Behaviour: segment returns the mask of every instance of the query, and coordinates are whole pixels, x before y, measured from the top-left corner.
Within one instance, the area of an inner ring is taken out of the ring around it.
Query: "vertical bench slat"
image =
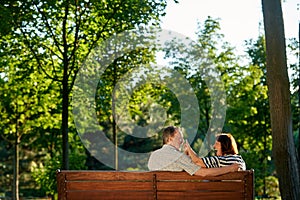
[[[65,189],[66,189],[65,180],[65,176],[67,175],[59,170],[57,170],[57,177],[56,175],[57,185],[58,199],[61,200],[65,200],[67,199]]]
[[[248,170],[248,172],[245,177],[244,179],[245,185],[244,183],[245,191],[245,199],[255,199],[254,186],[254,170],[252,169],[250,170]]]
[[[153,177],[153,199],[156,200],[157,200],[157,182],[156,175],[154,172]]]

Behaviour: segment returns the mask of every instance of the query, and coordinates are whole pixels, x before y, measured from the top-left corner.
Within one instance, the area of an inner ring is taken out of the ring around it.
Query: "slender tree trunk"
[[[266,41],[267,63],[267,79],[269,94],[272,134],[273,142],[273,152],[276,169],[279,179],[279,185],[282,199],[291,200],[300,200],[300,185],[297,154],[293,137],[292,124],[291,104],[290,97],[290,85],[287,71],[286,48],[282,13],[281,0],[262,0],[262,2]]]
[[[65,12],[62,29],[63,29],[63,44],[64,48],[63,53],[63,70],[62,93],[63,100],[62,101],[62,129],[63,149],[63,169],[67,170],[68,168],[69,170],[69,156],[68,149],[69,151],[68,132],[68,115],[69,99],[68,78],[68,72],[69,66],[68,53],[67,32],[67,20],[69,8],[69,4],[67,0],[65,3]]]
[[[13,200],[19,200],[19,145],[20,143],[18,133],[16,133],[15,137],[15,141],[14,148],[15,146],[14,153],[14,158],[13,175]]]
[[[299,21],[298,34],[298,49],[299,47],[298,57],[299,61],[298,66],[298,106],[299,112],[300,110],[300,23]],[[300,125],[299,123],[298,132],[298,159],[300,159]],[[300,163],[298,162],[299,174],[300,172]],[[299,122],[300,124],[300,112],[299,113],[299,117],[298,115]]]
[[[119,169],[119,165],[118,160],[119,162],[118,155],[118,142],[117,131],[117,127],[115,117],[115,98],[113,94],[112,99],[112,117],[113,117],[112,121],[113,135],[113,139],[115,147],[115,170],[117,170]],[[114,61],[113,70],[113,75],[114,73],[113,80],[113,86],[117,85],[116,84],[117,78],[117,60]]]
[[[113,116],[113,139],[115,147],[115,156],[114,154],[115,158],[115,170],[119,170],[118,157],[118,142],[117,133],[116,126],[116,122]],[[114,107],[114,102],[113,105]]]
[[[63,83],[63,89],[62,93],[63,97],[62,115],[62,126],[63,152],[63,164],[62,162],[63,168],[65,170],[69,169],[69,156],[68,149],[69,151],[68,133],[68,108],[69,104],[68,89],[68,80],[64,80]],[[65,76],[64,74],[64,79],[66,79]]]

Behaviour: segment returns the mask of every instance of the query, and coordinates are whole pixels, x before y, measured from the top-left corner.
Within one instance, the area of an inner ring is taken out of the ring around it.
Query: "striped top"
[[[204,164],[205,164],[207,168],[211,168],[222,167],[230,165],[235,163],[239,164],[239,165],[242,170],[246,170],[246,166],[245,162],[242,157],[241,155],[226,155],[224,156],[219,156],[203,157],[202,160]]]

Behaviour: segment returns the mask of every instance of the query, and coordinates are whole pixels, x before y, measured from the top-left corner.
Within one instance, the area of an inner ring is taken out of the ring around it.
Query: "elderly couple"
[[[180,148],[184,142],[182,133],[179,128],[172,126],[168,126],[163,131],[163,147],[151,153],[148,163],[148,167],[150,171],[185,171],[191,175],[208,176],[215,176],[224,174],[230,172],[241,170],[245,170],[246,166],[244,161],[242,157],[238,153],[237,146],[235,141],[231,134],[221,134],[216,137],[216,141],[214,147],[217,152],[215,156],[199,158],[186,141],[184,147],[184,153],[180,151]]]

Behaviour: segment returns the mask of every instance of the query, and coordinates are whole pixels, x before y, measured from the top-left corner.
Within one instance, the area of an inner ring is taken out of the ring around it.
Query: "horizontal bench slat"
[[[187,180],[185,179],[192,180],[233,180],[244,180],[249,174],[250,170],[246,171],[242,171],[234,172],[226,174],[219,176],[209,176],[205,177],[193,176],[188,175],[190,174],[179,172],[165,172],[159,171],[161,172],[156,172],[157,179],[160,180]]]
[[[174,181],[170,182],[157,182],[157,190],[160,191],[164,190],[171,191],[178,191],[189,190],[189,191],[193,190],[206,191],[204,190],[215,191],[225,191],[223,190],[230,191],[244,191],[244,183],[242,182],[185,182]],[[178,188],[178,185],[180,185],[180,188]]]
[[[209,200],[215,200],[219,199],[226,200],[238,200],[245,199],[243,193],[239,192],[214,192],[197,192],[199,193],[193,192],[158,192],[157,195],[157,199],[160,200],[172,200],[176,199],[195,200],[204,200],[202,199]]]
[[[87,171],[89,172],[83,171],[72,171],[67,173],[66,174],[66,180],[72,180],[76,181],[85,180],[152,180],[153,178],[153,174],[150,172],[129,172],[131,173],[125,172],[120,172],[116,173],[115,171],[109,172],[111,171],[107,171],[104,173],[99,173],[99,171]]]
[[[80,191],[81,192],[67,192],[67,199],[74,200],[100,200],[98,199],[105,200],[131,200],[135,199],[146,200],[152,200],[154,199],[154,195],[153,192],[144,191],[140,192],[126,191],[119,192],[121,191],[114,191],[113,193],[110,191],[100,191],[102,192],[96,191],[88,191],[84,192]]]
[[[82,191],[83,190],[99,190],[97,191],[106,190],[128,190],[128,189],[130,185],[130,190],[153,190],[153,183],[151,182],[142,182],[122,181],[107,182],[100,181],[96,182],[84,181],[74,181],[70,182],[66,181],[66,187],[67,191],[74,190]]]

